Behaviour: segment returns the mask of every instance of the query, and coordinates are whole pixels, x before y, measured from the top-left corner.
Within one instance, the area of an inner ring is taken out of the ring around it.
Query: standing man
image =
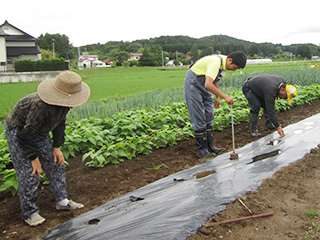
[[[64,157],[59,147],[64,143],[66,116],[71,108],[85,103],[90,96],[90,90],[87,84],[83,83],[79,75],[70,71],[64,71],[58,75],[56,79],[49,79],[44,81],[39,84],[37,92],[26,96],[17,102],[12,111],[6,119],[6,136],[12,161],[15,169],[19,184],[19,197],[22,214],[22,219],[31,226],[36,226],[43,223],[45,220],[39,213],[39,209],[36,204],[37,199],[40,174],[44,171],[51,185],[56,203],[56,210],[72,210],[84,207],[83,205],[68,199],[65,175]],[[50,137],[49,132],[52,132],[52,140]]]
[[[195,132],[196,144],[201,157],[211,157],[225,150],[224,148],[216,148],[213,144],[213,131],[212,126],[214,118],[213,108],[219,108],[220,104],[220,98],[223,98],[228,104],[233,105],[234,99],[221,92],[218,88],[218,83],[224,75],[226,70],[234,71],[237,69],[244,68],[248,57],[241,51],[237,51],[232,53],[227,56],[223,55],[211,55],[201,58],[192,65],[186,74],[184,82],[184,93],[192,125]],[[213,103],[212,93],[216,96],[214,106]]]
[[[284,132],[282,128],[279,123],[275,113],[275,101],[277,97],[284,99],[288,99],[289,104],[291,104],[293,100],[291,99],[297,95],[297,91],[295,87],[291,85],[287,84],[285,79],[279,76],[273,75],[265,75],[259,75],[248,79],[245,83],[242,89],[243,93],[248,101],[250,108],[250,126],[251,136],[255,137],[259,135],[257,127],[258,123],[259,113],[261,106],[263,109],[263,116],[265,123],[266,129],[277,129],[280,136],[284,136]]]

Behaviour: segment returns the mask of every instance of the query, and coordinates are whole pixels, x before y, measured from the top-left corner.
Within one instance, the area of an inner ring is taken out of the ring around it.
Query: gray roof
[[[27,35],[9,35],[6,39],[7,42],[32,42],[36,41],[36,38],[31,37],[33,36]]]
[[[8,47],[6,48],[7,52],[7,56],[10,57],[14,57],[24,55],[33,55],[40,54],[41,52],[39,47],[37,46],[33,46],[35,47]]]

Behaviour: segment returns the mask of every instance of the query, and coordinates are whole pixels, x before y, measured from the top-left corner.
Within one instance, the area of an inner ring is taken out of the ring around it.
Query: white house
[[[0,26],[0,71],[14,71],[14,61],[27,59],[34,60],[41,60],[41,53],[40,49],[36,44],[36,38],[28,34],[12,25],[6,21]]]
[[[98,59],[98,55],[90,55],[86,52],[84,52],[83,55],[80,55],[78,61],[78,66],[80,69],[83,68],[88,68],[101,67],[106,66],[106,63]]]

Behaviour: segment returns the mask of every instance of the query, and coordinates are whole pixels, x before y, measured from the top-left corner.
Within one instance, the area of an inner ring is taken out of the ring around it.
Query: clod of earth
[[[211,171],[200,172],[202,173],[197,173],[196,176],[197,179],[206,177],[216,172],[215,170],[209,170]]]

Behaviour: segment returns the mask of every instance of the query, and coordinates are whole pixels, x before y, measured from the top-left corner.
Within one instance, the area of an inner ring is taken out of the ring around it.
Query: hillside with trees
[[[42,50],[48,55],[48,51],[53,50],[52,38],[54,40],[55,52],[57,57],[61,57],[72,60],[76,60],[79,54],[83,52],[87,52],[91,55],[98,55],[100,60],[111,60],[117,65],[122,66],[126,61],[126,57],[131,52],[139,52],[143,54],[139,62],[131,62],[131,65],[148,66],[161,66],[162,62],[162,58],[176,60],[185,64],[189,64],[204,56],[217,53],[226,54],[238,50],[242,50],[251,58],[270,58],[276,61],[311,59],[312,56],[320,55],[320,47],[313,44],[297,44],[287,45],[268,43],[256,43],[238,39],[224,35],[215,35],[199,38],[194,38],[186,36],[162,36],[154,38],[137,40],[131,42],[115,41],[110,41],[103,44],[99,43],[87,45],[79,47],[73,47],[67,36],[56,34],[46,34],[40,36],[37,43]]]

